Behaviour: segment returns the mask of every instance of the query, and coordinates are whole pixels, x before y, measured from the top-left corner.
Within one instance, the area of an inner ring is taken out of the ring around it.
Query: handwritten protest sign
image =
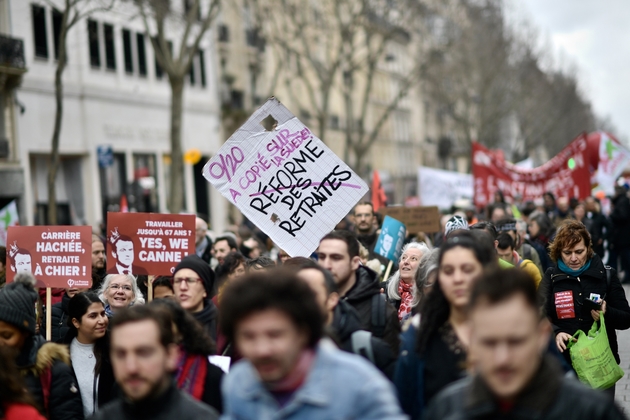
[[[164,275],[171,275],[176,265],[187,255],[195,252],[195,215],[189,215],[146,213],[115,213],[109,212],[107,220],[108,231],[107,244],[107,274]]]
[[[249,118],[245,124],[229,138],[219,151],[204,167],[202,175],[246,216],[291,256],[309,256],[317,247],[321,238],[333,229],[336,225],[369,190],[365,182],[357,175],[298,119],[275,98],[271,98]],[[278,123],[273,131],[266,131],[260,123],[271,115]]]
[[[406,235],[406,229],[403,223],[389,216],[385,216],[382,226],[381,231],[374,250],[377,254],[389,259],[391,261],[397,262],[401,255]]]
[[[386,207],[379,210],[380,214],[387,215],[400,221],[406,226],[408,232],[416,233],[420,232],[431,233],[440,231],[440,214],[437,206],[428,206],[404,207],[401,206],[397,207]]]
[[[64,288],[75,287],[86,288],[91,286],[91,242],[92,234],[90,226],[15,226],[8,229],[7,244],[7,282],[12,282],[16,274],[22,272],[31,272],[38,281],[37,287],[49,287]]]

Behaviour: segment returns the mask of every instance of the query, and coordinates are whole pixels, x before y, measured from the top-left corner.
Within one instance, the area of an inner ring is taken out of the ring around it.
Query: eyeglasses
[[[123,289],[123,291],[128,292],[126,291],[132,292],[133,290],[131,286],[126,285],[122,286],[118,284],[113,284],[108,287],[111,289],[116,290]]]
[[[180,284],[184,281],[188,286],[196,284],[202,280],[200,278],[180,277],[176,277],[178,278],[173,278],[173,284]]]

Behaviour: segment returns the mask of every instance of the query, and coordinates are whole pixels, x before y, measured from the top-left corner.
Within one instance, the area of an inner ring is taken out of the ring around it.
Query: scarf
[[[109,304],[106,304],[104,308],[106,315],[109,318],[113,317],[113,313]]]
[[[398,287],[398,292],[401,298],[400,306],[398,312],[398,316],[400,322],[411,312],[413,299],[413,284],[408,284],[401,280],[400,279]]]
[[[205,356],[185,353],[187,352],[180,347],[181,354],[176,373],[176,380],[178,389],[182,390],[197,400],[201,400],[204,390],[207,371],[207,361]]]
[[[570,269],[561,259],[558,262],[558,268],[563,272],[568,275],[570,275],[576,277],[580,275],[589,268],[591,263],[591,259],[588,260],[586,264],[579,269],[575,270]]]

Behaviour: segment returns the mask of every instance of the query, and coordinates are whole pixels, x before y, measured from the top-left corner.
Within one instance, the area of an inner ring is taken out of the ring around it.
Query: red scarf
[[[402,279],[399,281],[398,292],[401,298],[400,306],[398,311],[398,315],[399,321],[402,321],[404,317],[410,314],[412,308],[413,296],[413,285],[405,283]]]
[[[207,360],[205,356],[201,355],[188,354],[182,350],[180,359],[176,375],[176,378],[178,389],[184,391],[197,400],[201,400],[204,390],[207,371]]]

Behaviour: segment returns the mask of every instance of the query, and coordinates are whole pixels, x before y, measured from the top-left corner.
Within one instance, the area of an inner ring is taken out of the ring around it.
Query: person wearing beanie
[[[175,267],[173,278],[173,288],[176,300],[183,308],[189,312],[202,324],[213,340],[217,340],[217,309],[215,305],[211,300],[213,293],[215,276],[213,271],[207,263],[195,254],[191,254],[183,258],[179,264]]]
[[[36,333],[36,321],[35,304],[39,296],[34,288],[36,281],[31,273],[18,273],[12,283],[7,284],[0,292],[0,346],[11,348],[16,356],[15,362],[25,381],[28,390],[35,400],[43,415],[51,420],[84,419],[82,402],[76,380],[70,364],[69,348],[59,344],[46,342],[42,336]]]

